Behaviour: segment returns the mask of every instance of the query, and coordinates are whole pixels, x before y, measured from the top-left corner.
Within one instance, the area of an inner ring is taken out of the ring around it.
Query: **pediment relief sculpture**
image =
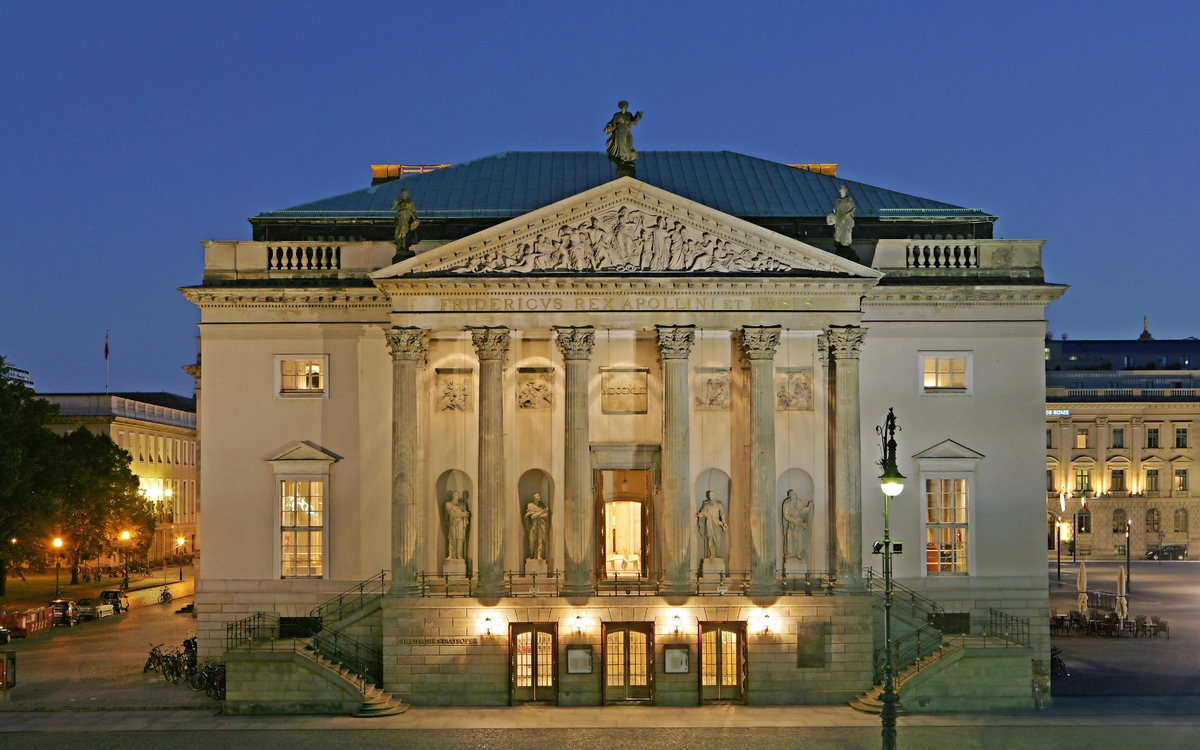
[[[670,217],[625,205],[539,234],[532,238],[467,257],[437,269],[459,273],[621,272],[690,273],[702,272],[725,273],[787,271],[794,267],[761,250],[750,250],[727,241],[707,231],[696,229]]]

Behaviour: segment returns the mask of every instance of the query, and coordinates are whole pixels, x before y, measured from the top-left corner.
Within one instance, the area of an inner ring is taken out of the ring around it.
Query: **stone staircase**
[[[340,680],[344,684],[349,683],[362,695],[363,701],[362,706],[352,715],[364,718],[396,715],[408,711],[409,705],[360,676],[351,670],[313,650],[311,645],[306,645],[302,653]]]
[[[937,662],[962,648],[962,644],[944,644],[934,652],[919,659],[896,675],[894,688],[898,695],[903,684],[920,672],[933,667]],[[849,702],[850,707],[861,712],[871,714],[879,714],[882,710],[883,704],[880,698],[883,691],[883,684],[878,684],[855,699]],[[897,713],[901,715],[908,713],[897,703]]]

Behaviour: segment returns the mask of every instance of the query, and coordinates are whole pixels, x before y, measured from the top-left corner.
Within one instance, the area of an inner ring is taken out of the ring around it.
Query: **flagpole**
[[[106,395],[109,395],[109,331],[106,329],[106,337],[104,353],[106,368]]]

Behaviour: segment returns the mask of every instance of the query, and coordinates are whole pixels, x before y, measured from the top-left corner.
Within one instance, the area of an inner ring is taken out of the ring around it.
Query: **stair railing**
[[[341,632],[333,629],[325,629],[313,636],[310,643],[314,650],[323,657],[345,668],[354,674],[381,687],[383,680],[383,657],[381,649],[364,644]]]
[[[234,650],[244,646],[248,649],[252,647],[254,641],[268,641],[278,638],[280,633],[280,616],[274,613],[257,613],[249,617],[227,624],[226,645],[226,650]]]
[[[925,623],[929,622],[933,617],[944,614],[944,609],[937,603],[914,590],[899,583],[893,578],[892,582],[893,592],[893,607],[906,608],[909,615]],[[868,590],[882,601],[884,595],[884,580],[882,574],[874,571],[870,566],[863,569],[864,582]]]
[[[892,660],[897,673],[902,672],[913,664],[937,651],[943,644],[943,634],[931,625],[924,624],[892,641]],[[885,647],[874,651],[874,675],[876,683],[882,681],[885,652]]]
[[[357,584],[352,588],[319,605],[310,612],[310,616],[323,626],[330,623],[337,622],[377,601],[386,593],[387,583],[391,571],[383,570],[379,574]]]

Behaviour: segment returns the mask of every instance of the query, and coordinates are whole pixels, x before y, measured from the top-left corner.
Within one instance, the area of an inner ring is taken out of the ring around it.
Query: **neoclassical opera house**
[[[834,165],[786,165],[729,152],[643,152],[634,164],[614,165],[604,152],[505,152],[453,166],[374,165],[374,183],[358,191],[252,217],[253,241],[206,241],[204,280],[183,292],[201,311],[202,566],[196,602],[202,651],[229,664],[228,710],[386,712],[402,702],[415,705],[498,705],[534,701],[561,705],[856,702],[869,710],[882,661],[882,586],[871,544],[883,534],[876,426],[895,408],[904,491],[891,502],[891,536],[902,541],[894,631],[903,705],[914,711],[1027,705],[1035,669],[1049,654],[1042,487],[1044,307],[1064,290],[1042,280],[1040,240],[994,240],[992,214],[838,178]]]

